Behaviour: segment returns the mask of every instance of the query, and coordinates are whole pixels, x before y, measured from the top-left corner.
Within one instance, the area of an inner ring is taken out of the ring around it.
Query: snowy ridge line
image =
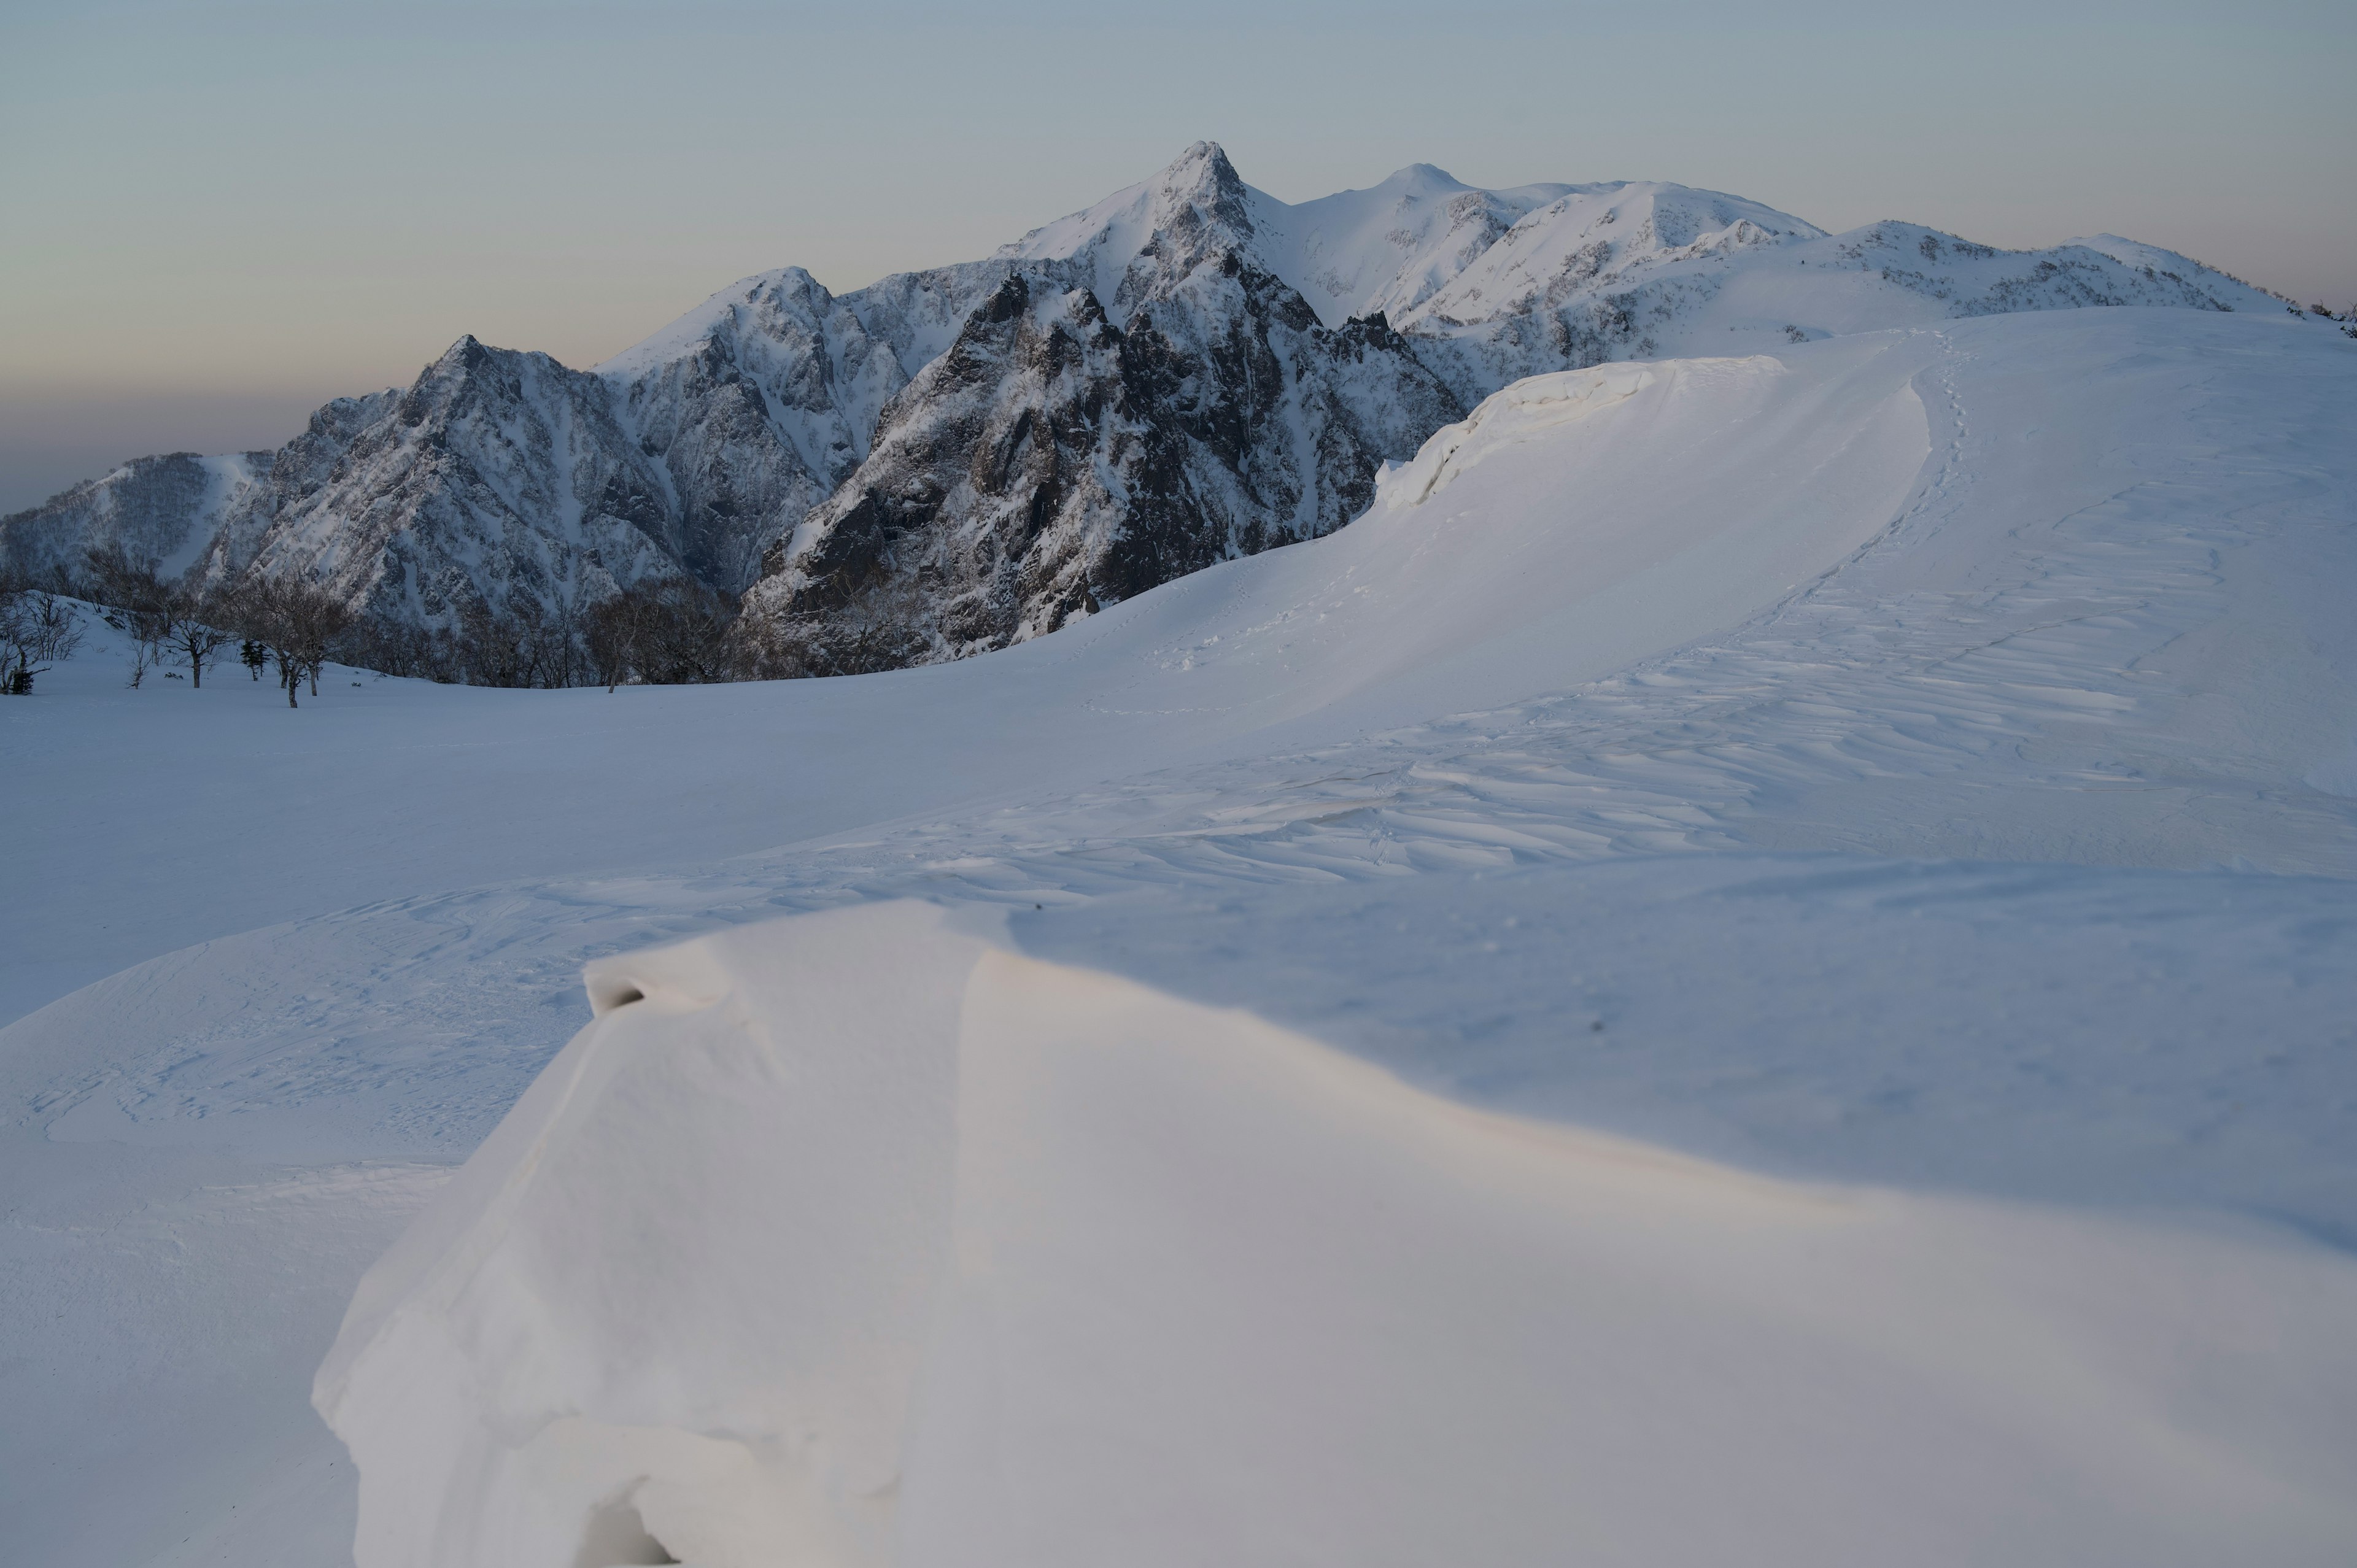
[[[931,907],[887,904],[750,928],[592,966],[597,1014],[361,1286],[314,1396],[361,1466],[358,1568],[533,1568],[662,1560],[738,1568],[795,1557],[846,1564],[1278,1562],[1304,1537],[1354,1561],[1528,1563],[1571,1540],[1650,1561],[1706,1558],[1727,1530],[1717,1512],[1667,1506],[1693,1489],[1760,1500],[1742,1528],[1762,1562],[1983,1561],[1992,1541],[2191,1560],[2261,1530],[2277,1550],[2319,1555],[2357,1523],[2337,1474],[2357,1456],[2326,1412],[2357,1391],[2343,1325],[2357,1304],[2357,1263],[2265,1239],[1766,1180],[1612,1138],[1471,1112],[1243,1014],[1200,1008],[1123,980],[1015,955]]]

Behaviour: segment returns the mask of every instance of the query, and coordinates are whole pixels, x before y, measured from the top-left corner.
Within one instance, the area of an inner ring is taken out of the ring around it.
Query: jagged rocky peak
[[[1248,241],[1253,231],[1249,190],[1219,144],[1202,140],[1191,145],[1155,177],[1119,190],[1084,209],[1035,230],[996,252],[1001,259],[1053,260],[1073,257],[1093,249],[1119,251],[1124,261],[1146,250],[1157,234],[1172,231],[1211,233],[1232,246]]]
[[[1259,260],[1254,250],[1255,197],[1216,143],[1197,142],[1151,179],[1115,193],[1087,209],[1033,231],[998,252],[996,259],[1006,262],[1068,262],[1077,263],[1082,280],[1118,325],[1205,262],[1232,250]]]
[[[1364,509],[1381,461],[1405,454],[1462,406],[1380,320],[1329,329],[1286,282],[1224,246],[1174,276],[1161,274],[1123,326],[1089,286],[1069,286],[1054,258],[1007,277],[973,313],[957,340],[888,406],[871,457],[776,553],[749,606],[789,640],[787,663],[827,672],[974,653],[1023,640],[1217,561],[1330,532]]]
[[[697,544],[678,528],[660,476],[612,420],[607,383],[540,353],[499,349],[462,337],[377,418],[363,424],[331,458],[326,452],[277,483],[242,529],[230,531],[211,566],[221,576],[246,571],[306,575],[380,618],[406,624],[451,625],[473,606],[499,611],[558,610],[592,600],[639,576],[678,573]]]
[[[1151,434],[1129,414],[1121,392],[1123,337],[1092,293],[1015,273],[981,302],[952,347],[923,370],[887,411],[876,451],[839,492],[810,515],[789,545],[772,552],[771,576],[756,594],[757,607],[818,630],[799,653],[805,664],[848,670],[973,650],[1050,630],[1096,605],[1089,570],[1092,545],[1120,508],[1103,481],[1128,448]],[[875,641],[886,627],[897,640],[888,650]]]
[[[803,268],[788,266],[737,280],[661,330],[597,367],[597,374],[624,384],[661,371],[672,363],[749,342],[806,339],[821,335],[835,306],[835,297]]]
[[[464,335],[425,369],[400,398],[393,415],[397,425],[413,429],[434,420],[448,418],[456,405],[469,395],[511,401],[524,396],[523,361],[533,358],[562,370],[548,356],[490,348],[470,335]]]

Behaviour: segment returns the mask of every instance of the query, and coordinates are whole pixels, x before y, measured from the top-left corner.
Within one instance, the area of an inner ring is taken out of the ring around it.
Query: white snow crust
[[[361,1291],[317,1396],[361,1467],[361,1564],[630,1563],[1025,1563],[1715,1562],[2215,1561],[2260,1534],[2281,1552],[2322,1553],[2348,1537],[2341,1411],[2357,1400],[2357,1271],[2281,1242],[1765,1179],[1599,1135],[1462,1109],[1296,1034],[977,940],[928,905],[891,902],[741,929],[591,968],[599,1011]]]
[[[453,690],[333,671],[299,714],[234,670],[127,691],[109,637],[0,708],[13,799],[34,813],[1,850],[0,1116],[0,1511],[29,1562],[290,1563],[399,1563],[1178,1561],[2343,1563],[2352,1551],[2357,1277],[2357,356],[2298,322],[2209,311],[2106,308],[1995,315],[1574,371],[1511,386],[1384,477],[1370,513],[1335,535],[1203,571],[1004,654],[874,678],[617,693]],[[317,1388],[361,1471],[305,1405]]]

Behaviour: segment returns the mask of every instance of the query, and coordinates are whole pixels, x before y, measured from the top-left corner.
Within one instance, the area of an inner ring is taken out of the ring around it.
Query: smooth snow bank
[[[1437,432],[1408,463],[1385,468],[1368,512],[1339,533],[1185,577],[1041,644],[1046,656],[1091,667],[1090,705],[1119,712],[1159,711],[1242,732],[1318,714],[1326,731],[1406,723],[1576,684],[1745,620],[1836,567],[1898,521],[1924,477],[1932,437],[1919,383],[1939,360],[1938,339],[1892,334],[1828,343],[1792,355],[1617,364],[1526,379],[1483,401],[1465,421]]]
[[[2345,1479],[2357,1466],[2357,1268],[2346,1257],[2255,1236],[1761,1179],[1641,1144],[1467,1109],[1275,1026],[1012,952],[932,908],[902,902],[802,917],[592,965],[593,1023],[564,1051],[360,1292],[316,1395],[361,1469],[359,1568],[594,1568],[630,1563],[1001,1564],[1845,1563],[2339,1562],[2357,1523]]]

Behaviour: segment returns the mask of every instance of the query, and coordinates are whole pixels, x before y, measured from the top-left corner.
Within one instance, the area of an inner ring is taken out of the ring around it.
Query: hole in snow
[[[647,1530],[634,1503],[625,1499],[605,1505],[591,1515],[585,1530],[582,1545],[575,1559],[575,1568],[630,1568],[634,1565],[675,1564],[680,1562]]]
[[[620,976],[606,976],[593,973],[586,977],[586,984],[594,1015],[601,1016],[614,1010],[645,999],[644,990],[630,980]]]

